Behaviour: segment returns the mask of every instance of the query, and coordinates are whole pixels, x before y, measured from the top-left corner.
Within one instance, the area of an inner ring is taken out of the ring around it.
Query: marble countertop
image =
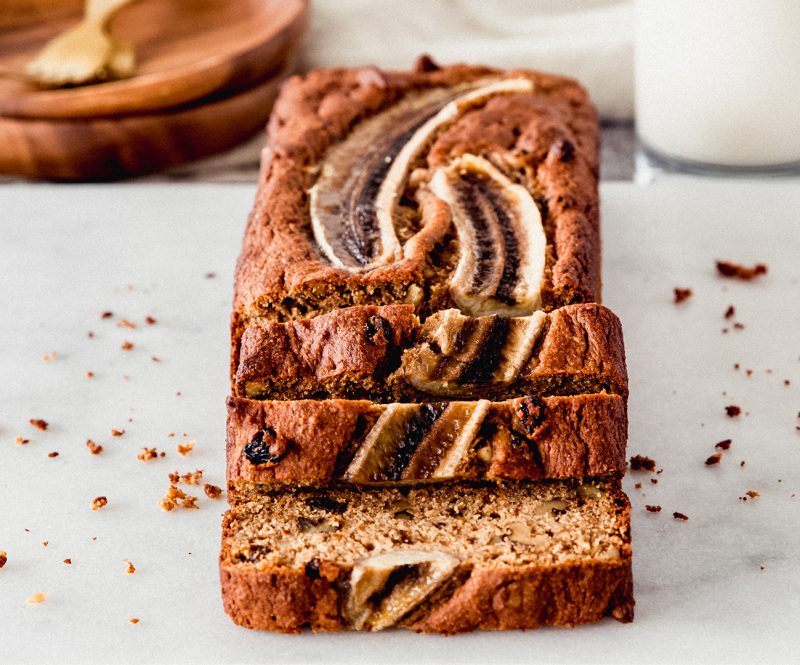
[[[168,486],[167,473],[203,468],[206,482],[224,485],[224,400],[227,392],[228,322],[233,267],[254,190],[253,185],[135,184],[104,186],[5,185],[0,190],[0,546],[9,559],[0,572],[0,652],[3,663],[56,661],[66,663],[389,662],[797,662],[800,611],[800,418],[800,263],[800,181],[708,180],[674,177],[645,188],[619,182],[602,185],[605,300],[623,319],[631,380],[629,453],[654,457],[660,473],[630,473],[624,482],[632,500],[636,621],[626,626],[610,620],[572,630],[472,634],[448,638],[403,633],[282,636],[238,629],[223,615],[215,566],[224,501],[211,501],[196,487],[200,509],[163,512],[156,505]],[[751,283],[716,277],[714,260],[768,263],[769,274]],[[704,464],[722,439],[733,439],[718,466]],[[136,456],[145,447],[155,447],[167,456],[142,463]],[[673,288],[691,287],[693,296],[676,306]],[[84,444],[90,437],[105,449],[92,457]],[[191,440],[196,447],[183,458],[176,445]],[[30,606],[25,599],[45,591],[46,602]],[[96,496],[107,496],[107,507],[91,511]],[[39,417],[50,424],[45,432],[28,424]],[[728,418],[724,407],[736,404],[742,415]],[[688,522],[672,518],[674,510],[687,514]],[[110,428],[125,429],[124,436],[110,436]],[[731,304],[736,315],[723,318]]]

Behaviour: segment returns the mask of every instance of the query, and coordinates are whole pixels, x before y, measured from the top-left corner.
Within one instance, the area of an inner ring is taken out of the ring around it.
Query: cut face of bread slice
[[[441,402],[414,404],[378,404],[361,400],[257,401],[231,397],[228,402],[227,451],[228,483],[234,486],[257,484],[321,485],[326,483],[399,484],[460,478],[477,479],[562,478],[624,473],[627,418],[625,398],[615,395],[596,394],[563,397],[521,398],[505,401]]]
[[[452,485],[400,489],[263,492],[252,489],[234,496],[234,505],[224,518],[221,569],[224,607],[235,622],[252,628],[296,632],[307,626],[314,630],[381,629],[397,626],[424,632],[452,633],[476,629],[534,628],[543,625],[572,625],[594,621],[608,614],[624,622],[632,619],[629,504],[616,481],[577,480],[486,485]]]
[[[350,307],[311,319],[303,319],[285,323],[255,322],[243,332],[233,390],[240,396],[259,399],[365,398],[380,402],[465,398],[504,399],[521,394],[544,395],[605,392],[627,394],[627,379],[621,326],[617,317],[602,305],[584,304],[564,307],[548,313],[538,312],[525,317],[503,318],[497,316],[469,317],[454,309],[438,312],[420,324],[412,305]]]

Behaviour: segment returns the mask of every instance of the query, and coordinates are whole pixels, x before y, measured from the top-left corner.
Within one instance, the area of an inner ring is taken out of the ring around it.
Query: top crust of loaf
[[[436,138],[427,155],[428,165],[439,165],[465,152],[484,153],[497,149],[511,151],[535,170],[536,196],[547,209],[545,227],[548,237],[548,262],[542,293],[546,309],[571,302],[600,301],[600,251],[597,185],[598,151],[597,115],[584,90],[571,79],[529,71],[502,72],[484,67],[457,65],[432,71],[382,72],[374,68],[320,70],[288,81],[275,105],[268,128],[268,146],[263,155],[261,180],[236,271],[234,319],[234,338],[248,319],[260,316],[281,320],[313,315],[348,305],[400,303],[410,298],[409,287],[426,284],[426,257],[415,255],[367,272],[352,273],[324,262],[309,232],[308,193],[316,178],[314,168],[329,147],[342,140],[357,123],[411,93],[437,86],[452,86],[490,76],[530,78],[534,84],[534,94],[497,96],[484,106],[469,112]],[[425,293],[419,308],[435,307],[442,293]],[[569,159],[564,159],[563,144],[570,145]]]

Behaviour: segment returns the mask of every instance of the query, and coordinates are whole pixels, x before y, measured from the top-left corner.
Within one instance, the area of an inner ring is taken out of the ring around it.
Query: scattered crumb
[[[88,331],[87,333],[87,337],[90,338],[94,338],[95,335],[93,331]]]
[[[170,432],[167,434],[168,438],[173,438],[175,436],[175,432]],[[800,418],[800,415],[799,416]]]
[[[734,278],[744,280],[751,280],[761,275],[767,274],[768,270],[767,265],[759,263],[751,267],[744,266],[731,262],[717,260],[716,265],[717,271],[720,276],[728,278]]]
[[[153,325],[158,322],[157,321],[154,317],[148,315],[145,320],[148,325]]]
[[[27,598],[26,603],[29,604],[39,604],[45,601],[47,597],[47,594],[43,592],[37,592]]]
[[[71,558],[65,558],[63,561],[63,563],[67,565],[71,565],[72,563],[72,562]]]
[[[111,311],[106,311],[101,314],[101,318],[103,319],[107,319],[113,317],[113,312]]]
[[[91,455],[97,455],[103,452],[103,446],[96,443],[90,439],[86,439],[86,445]]]
[[[752,376],[753,370],[751,369],[747,369],[746,371],[746,375],[748,376]]]
[[[198,470],[181,475],[177,471],[167,474],[171,483],[176,484],[182,482],[188,485],[198,485],[202,479],[203,473],[203,469],[196,469]]]
[[[161,361],[158,357],[154,356],[152,356],[151,359],[151,361],[158,363],[162,362]]]
[[[663,508],[659,505],[646,505],[645,507],[648,512],[660,512]]]
[[[59,456],[59,452],[55,451],[53,451],[47,454],[49,458],[54,458]]]
[[[756,498],[760,496],[760,493],[756,491],[750,490],[749,490],[745,493],[748,497],[752,498]]]
[[[48,422],[42,419],[29,419],[29,423],[33,426],[42,431],[47,430],[49,426]]]
[[[743,459],[740,463],[740,467],[744,467],[746,463]]]
[[[724,318],[727,319],[731,319],[734,315],[735,317],[735,309],[733,305],[730,305],[726,310],[724,314]]]
[[[784,379],[783,383],[784,383],[785,386],[789,386],[791,383],[789,379]]]
[[[705,465],[714,465],[719,464],[722,458],[722,453],[715,453],[707,458],[705,461]]]
[[[658,479],[656,478],[651,478],[650,480],[651,484],[658,484]]]
[[[673,518],[685,521],[689,519],[688,516],[680,512],[675,511],[677,512],[673,512]]]
[[[741,369],[740,368],[740,364],[739,363],[735,363],[734,365],[734,369],[737,370]]]
[[[122,350],[126,350],[126,351],[134,349],[135,347],[134,343],[131,342],[127,340],[123,342],[121,346]]]
[[[635,489],[641,489],[642,487],[642,483],[640,482],[635,483]]]
[[[129,620],[129,623],[134,624],[134,625],[139,623],[140,620],[139,619],[135,617],[131,617]]]
[[[126,573],[130,575],[135,573],[136,569],[130,560],[126,559],[123,559],[122,562],[126,564],[127,564]]]
[[[737,330],[741,330],[745,328],[745,325],[739,322],[734,322],[733,324],[733,328]]]
[[[29,443],[30,441],[29,439],[21,436],[16,436],[15,439],[15,444],[20,445],[25,445]]]
[[[653,472],[656,467],[656,461],[649,457],[640,455],[635,455],[630,458],[630,466],[632,471],[637,471],[641,470]]]
[[[47,354],[44,354],[41,358],[43,361],[47,362],[51,362],[56,360],[57,358],[57,353],[55,352],[51,352]]]
[[[95,375],[93,371],[87,371],[83,374],[85,374],[86,378],[90,379],[94,378]]]
[[[43,541],[42,544],[42,546],[46,548],[49,544],[49,541]]]
[[[6,563],[8,559],[6,551],[2,550],[0,550],[0,568],[2,568]]]
[[[730,405],[725,407],[725,411],[727,416],[732,418],[741,415],[741,408],[736,405]]]
[[[204,491],[208,498],[214,500],[219,499],[222,493],[222,489],[216,485],[205,483],[203,487]]]
[[[764,565],[760,565],[760,570],[765,570],[765,566]]]
[[[124,318],[119,321],[117,325],[120,327],[128,329],[134,329],[137,327],[135,323],[132,322],[127,319]]]
[[[119,429],[111,428],[110,431],[111,436],[116,437],[120,437],[124,435],[125,434],[125,430],[123,429]]]
[[[184,492],[174,484],[170,484],[170,487],[164,497],[160,500],[159,505],[163,511],[170,511],[181,506],[188,509],[198,509],[197,501],[197,497],[189,495]]]
[[[183,457],[193,450],[195,443],[194,441],[190,441],[183,444],[177,444],[177,450]]]
[[[159,457],[159,454],[156,448],[143,448],[141,453],[136,456],[138,460],[146,462]]]
[[[732,444],[732,440],[731,439],[727,439],[719,442],[715,444],[715,448],[722,450],[729,450]]]
[[[674,290],[674,303],[678,304],[690,298],[694,294],[690,288],[683,288],[675,287]]]
[[[208,272],[205,274],[205,278],[208,279],[212,279],[216,277],[216,273],[214,272]]]
[[[94,498],[91,504],[91,507],[93,511],[99,510],[107,505],[108,501],[105,496],[99,496]]]

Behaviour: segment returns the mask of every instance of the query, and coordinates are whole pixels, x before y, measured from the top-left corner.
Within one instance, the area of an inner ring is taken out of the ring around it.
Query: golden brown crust
[[[600,250],[597,187],[598,144],[597,115],[584,90],[574,80],[530,71],[500,72],[486,68],[458,65],[434,71],[385,73],[373,68],[316,71],[287,81],[277,102],[268,127],[268,148],[263,155],[261,181],[237,266],[234,307],[240,318],[263,315],[281,319],[310,315],[347,305],[403,303],[412,284],[425,285],[426,258],[420,254],[364,273],[351,273],[323,262],[309,233],[308,194],[316,176],[313,168],[331,145],[343,139],[355,124],[407,94],[434,86],[450,86],[488,76],[527,77],[534,82],[535,94],[501,96],[465,115],[439,136],[431,147],[428,160],[431,166],[465,151],[500,150],[514,155],[531,175],[547,213],[545,225],[549,238],[549,267],[542,287],[546,306],[600,300],[599,256]],[[423,309],[444,304],[425,297],[419,305]]]
[[[249,325],[242,335],[238,366],[233,382],[233,393],[238,396],[279,399],[329,398],[368,398],[378,401],[424,401],[433,397],[411,385],[400,363],[402,352],[419,343],[420,324],[411,305],[347,307],[312,319],[303,319],[283,323],[263,321]],[[501,399],[521,394],[536,395],[572,394],[603,391],[625,395],[628,391],[621,323],[608,308],[593,303],[563,307],[548,314],[544,331],[531,358],[524,364],[517,381],[501,386],[476,385],[476,397]]]
[[[232,397],[228,399],[227,464],[229,484],[265,483],[281,483],[317,485],[339,480],[384,407],[364,400],[341,400],[257,401]],[[490,463],[483,466],[470,466],[466,476],[488,479],[563,478],[624,473],[627,418],[625,398],[617,395],[595,394],[563,397],[523,398],[490,404],[487,419],[495,423],[489,438],[493,451]],[[280,462],[252,464],[244,453],[245,446],[262,430],[269,431],[282,452]]]

